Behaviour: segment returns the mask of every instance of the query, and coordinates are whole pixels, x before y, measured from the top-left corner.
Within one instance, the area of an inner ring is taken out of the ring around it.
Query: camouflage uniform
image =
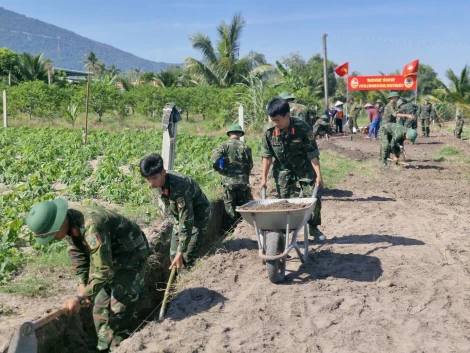
[[[383,104],[381,104],[376,108],[378,109],[381,116],[382,118],[384,114],[384,110],[385,108]]]
[[[331,125],[326,121],[322,119],[318,119],[314,125],[312,130],[315,137],[320,136],[324,136],[327,134],[331,135]]]
[[[428,103],[424,103],[419,106],[417,114],[421,121],[421,127],[423,136],[429,136],[430,128],[429,128],[432,110],[432,104]]]
[[[463,130],[464,123],[464,119],[463,121],[462,117],[457,117],[456,124],[455,133],[455,137],[459,139],[461,139],[461,134]]]
[[[382,125],[384,125],[390,123],[396,123],[397,121],[397,111],[396,102],[392,101],[391,101],[384,107],[384,112],[382,116]]]
[[[416,104],[412,103],[406,103],[402,108],[398,110],[398,113],[403,114],[410,114],[414,116],[415,117],[411,119],[409,118],[400,118],[400,120],[403,119],[403,124],[401,124],[407,128],[417,129],[418,120],[417,115],[418,106]]]
[[[67,214],[70,224],[70,230],[66,237],[68,244],[68,252],[76,273],[78,284],[86,284],[84,296],[94,301],[93,316],[98,338],[98,350],[104,350],[116,346],[131,334],[132,319],[136,318],[137,303],[143,293],[144,277],[149,251],[149,246],[145,235],[137,225],[116,213],[97,206],[77,206],[68,210]]]
[[[301,189],[300,197],[311,197],[315,185],[316,175],[310,160],[320,155],[313,133],[307,124],[298,118],[291,118],[289,128],[287,134],[272,126],[266,130],[263,136],[261,155],[262,158],[273,158],[273,176],[275,180],[278,197],[283,199],[295,197],[295,187],[297,182],[299,182]],[[321,201],[318,195],[318,200],[312,213],[312,217],[309,221],[309,226],[310,234],[314,234],[312,228],[321,224]]]
[[[240,214],[235,211],[236,206],[240,206],[248,202],[252,199],[251,190],[249,186],[249,177],[253,164],[251,148],[237,138],[230,138],[215,149],[212,155],[211,160],[214,170],[218,171],[222,176],[222,184],[224,188],[224,197],[225,209],[232,223],[236,221],[240,218]],[[222,156],[224,159],[223,169],[220,169],[219,162]]]
[[[292,117],[296,117],[306,122],[310,127],[311,128],[313,127],[313,123],[312,116],[311,117],[312,112],[304,105],[297,103],[293,103],[291,102],[289,103],[290,107],[290,113]]]
[[[184,264],[188,267],[193,266],[197,255],[207,231],[210,215],[211,205],[207,198],[198,185],[192,178],[173,171],[167,171],[161,197],[169,214],[173,215],[174,221],[170,252],[170,258],[173,260],[177,253],[183,253]]]
[[[348,111],[348,121],[349,131],[353,133],[353,127],[359,132],[359,128],[357,124],[357,120],[360,110],[362,109],[360,105],[354,102],[351,104],[352,103],[347,103]]]
[[[403,146],[404,140],[406,134],[408,129],[396,123],[388,123],[381,126],[379,130],[379,136],[381,143],[381,158],[383,163],[386,164],[387,162],[387,158],[389,158],[391,153],[395,154],[398,158],[400,155],[400,145]]]

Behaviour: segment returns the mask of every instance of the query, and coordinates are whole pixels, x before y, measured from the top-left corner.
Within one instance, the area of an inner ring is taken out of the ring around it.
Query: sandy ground
[[[419,140],[415,146],[406,145],[411,168],[393,167],[381,170],[377,159],[378,143],[360,138],[320,141],[320,149],[330,149],[359,160],[373,160],[377,164],[378,176],[371,179],[352,174],[335,190],[323,189],[323,230],[328,238],[325,244],[310,247],[309,263],[303,265],[293,251],[288,262],[286,281],[280,284],[269,283],[264,266],[258,257],[253,228],[245,223],[240,224],[233,235],[218,250],[216,255],[206,259],[188,276],[170,306],[166,320],[162,323],[153,322],[122,344],[118,352],[192,352],[379,352],[470,352],[470,271],[468,210],[470,206],[470,190],[468,166],[433,161],[435,152],[446,144],[461,148],[469,155],[470,149],[468,144],[443,135]]]

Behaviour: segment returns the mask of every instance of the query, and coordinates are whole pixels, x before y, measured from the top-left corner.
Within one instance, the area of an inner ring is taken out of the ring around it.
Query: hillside
[[[85,55],[91,51],[95,53],[100,60],[104,62],[107,66],[113,64],[122,71],[132,70],[137,67],[144,71],[159,71],[164,70],[173,64],[152,61],[140,58],[132,54],[103,43],[97,42],[79,35],[73,32],[5,9],[0,6],[0,47],[6,47],[17,52],[25,51],[33,54],[44,53],[46,58],[52,59],[55,67],[79,70],[84,70],[83,60]]]

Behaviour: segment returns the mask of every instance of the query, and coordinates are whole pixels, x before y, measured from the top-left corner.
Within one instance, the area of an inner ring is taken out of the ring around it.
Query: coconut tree
[[[84,144],[86,144],[87,136],[88,114],[89,104],[89,97],[90,79],[90,75],[92,70],[94,71],[95,67],[101,63],[98,59],[94,52],[91,52],[85,56],[85,61],[84,59],[85,67],[86,67],[88,71],[87,82],[86,97],[85,114],[85,127],[84,131],[83,140]]]
[[[202,53],[202,61],[191,57],[185,59],[187,69],[193,76],[197,83],[204,83],[224,87],[228,87],[237,83],[244,82],[244,77],[248,77],[252,71],[261,74],[269,70],[273,70],[272,66],[267,64],[263,55],[253,52],[241,58],[239,57],[241,33],[246,23],[240,14],[235,14],[230,24],[222,22],[217,26],[218,39],[214,47],[209,36],[198,32],[190,36],[190,40],[193,48]]]
[[[19,75],[23,81],[33,81],[38,80],[42,81],[47,82],[48,78],[48,71],[46,67],[47,64],[51,63],[51,61],[44,58],[42,53],[38,55],[34,55],[24,52],[19,54],[17,58],[17,62],[19,70]]]

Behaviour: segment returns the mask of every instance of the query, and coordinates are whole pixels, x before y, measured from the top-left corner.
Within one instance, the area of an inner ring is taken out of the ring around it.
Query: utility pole
[[[88,127],[88,112],[89,106],[88,108],[89,103],[89,99],[90,81],[90,68],[88,68],[88,73],[86,89],[86,102],[85,121],[85,125],[83,135],[83,142],[85,145],[87,141]]]
[[[6,90],[3,90],[3,112],[4,124],[4,128],[7,128],[8,126],[7,109],[7,94]]]
[[[325,103],[324,101],[325,109],[325,114],[328,110],[328,82],[327,61],[327,47],[326,40],[327,34],[323,34],[322,39],[323,37],[323,58],[324,78],[324,95]]]
[[[244,109],[242,105],[240,103],[238,110],[238,120],[240,127],[241,125],[242,130],[244,130]],[[244,137],[243,136],[239,139],[242,141],[244,141]]]

